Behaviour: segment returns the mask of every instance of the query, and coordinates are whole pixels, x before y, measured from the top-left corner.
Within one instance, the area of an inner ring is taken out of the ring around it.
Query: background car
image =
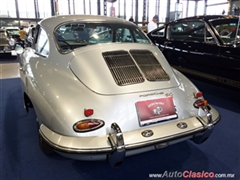
[[[7,56],[16,58],[17,56],[17,54],[14,49],[14,45],[13,47],[14,44],[12,44],[12,46],[9,44],[11,37],[9,33],[4,29],[0,29],[0,55],[7,55]]]
[[[9,33],[9,37],[10,35],[16,42],[20,36],[19,35],[19,30],[21,30],[17,27],[4,27],[4,30],[5,28],[8,33]]]
[[[235,89],[240,90],[240,52],[239,54],[240,44],[239,16],[210,15],[207,16],[199,16],[180,19],[166,24],[147,34],[154,44],[158,46],[170,64],[175,68],[187,75],[191,75],[209,80]]]
[[[113,167],[119,166],[125,157],[136,154],[165,147],[169,145],[190,139],[196,143],[202,143],[210,136],[214,126],[220,119],[220,115],[216,109],[207,103],[202,94],[193,83],[177,70],[171,68],[159,49],[149,40],[139,27],[122,19],[104,16],[76,15],[55,16],[43,20],[36,26],[33,47],[26,47],[20,58],[20,73],[25,107],[27,111],[31,108],[35,109],[39,130],[39,145],[44,154],[48,154],[54,151],[66,157],[79,160],[108,160]],[[86,35],[84,40],[78,37],[81,32]],[[68,33],[63,33],[61,29],[69,29]]]

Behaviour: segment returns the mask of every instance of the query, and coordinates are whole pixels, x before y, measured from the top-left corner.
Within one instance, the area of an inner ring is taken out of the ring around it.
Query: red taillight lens
[[[194,97],[197,98],[199,98],[203,96],[202,92],[196,92],[195,94],[194,92]]]
[[[81,122],[76,125],[77,129],[83,130],[93,128],[98,126],[99,124],[100,126],[100,122]]]
[[[198,100],[194,103],[194,107],[208,106],[206,105],[208,104],[207,100]]]
[[[79,121],[76,123],[75,123],[73,127],[75,131],[80,132],[86,132],[90,131],[95,130],[103,126],[104,126],[104,121],[96,119],[86,119],[88,120],[83,120]]]
[[[93,115],[94,111],[93,109],[84,109],[84,114],[87,118],[88,117],[92,115]]]

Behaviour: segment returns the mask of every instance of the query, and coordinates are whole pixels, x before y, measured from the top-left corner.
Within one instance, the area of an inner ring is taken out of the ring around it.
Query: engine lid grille
[[[108,66],[113,77],[116,83],[121,86],[126,85],[134,84],[144,82],[144,78],[143,77],[133,60],[130,55],[127,51],[119,50],[121,51],[117,51],[103,52],[102,54],[105,61]]]
[[[140,68],[143,73],[145,77],[148,81],[163,81],[170,80],[170,78],[169,76],[164,70],[159,62],[153,54],[153,53],[147,50],[130,50],[130,52],[132,56]]]

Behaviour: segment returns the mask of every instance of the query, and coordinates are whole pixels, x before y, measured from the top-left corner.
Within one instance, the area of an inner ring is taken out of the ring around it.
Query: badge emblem
[[[143,137],[150,137],[154,134],[152,130],[146,130],[141,133]]]

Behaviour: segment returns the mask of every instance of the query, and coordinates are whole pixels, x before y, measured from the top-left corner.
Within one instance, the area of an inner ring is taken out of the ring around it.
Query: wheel
[[[38,133],[39,141],[39,145],[42,152],[46,155],[50,155],[54,153],[53,149],[47,144],[40,134],[41,133]]]

